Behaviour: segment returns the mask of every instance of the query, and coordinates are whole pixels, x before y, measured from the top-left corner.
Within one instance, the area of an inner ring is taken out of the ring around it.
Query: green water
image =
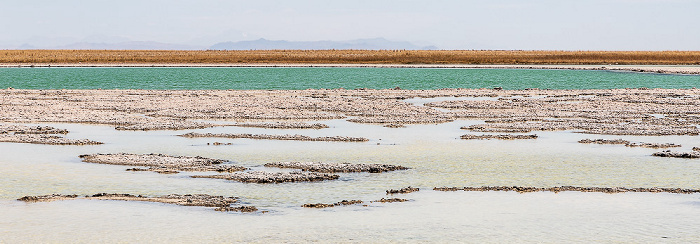
[[[670,75],[624,72],[577,70],[535,70],[513,69],[442,69],[410,68],[0,68],[0,88],[37,89],[188,89],[196,90],[217,89],[275,89],[344,88],[348,89],[365,88],[384,89],[398,87],[405,89],[476,88],[502,87],[508,89],[538,88],[543,89],[601,89],[646,87],[651,88],[690,88],[700,86],[700,75]]]

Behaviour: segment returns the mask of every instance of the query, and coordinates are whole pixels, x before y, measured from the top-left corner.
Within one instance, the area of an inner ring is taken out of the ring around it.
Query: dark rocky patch
[[[472,140],[479,139],[477,140],[491,139],[506,140],[527,139],[536,139],[539,137],[536,135],[512,135],[508,134],[490,135],[475,135],[465,134],[467,135],[463,135],[459,138],[467,140]]]
[[[303,172],[299,171],[289,172],[276,172],[254,171],[249,171],[245,172],[235,172],[230,174],[214,175],[202,175],[190,176],[193,178],[209,178],[230,180],[248,183],[273,183],[296,182],[311,182],[329,180],[334,180],[339,178],[339,176],[334,174],[311,172]]]
[[[366,138],[356,137],[339,136],[327,137],[311,137],[297,134],[293,135],[286,134],[284,135],[277,135],[255,134],[233,134],[221,133],[217,134],[209,133],[196,133],[193,132],[179,135],[179,136],[189,138],[207,137],[230,138],[235,139],[239,138],[250,139],[278,140],[284,140],[307,141],[319,141],[342,142],[363,142],[370,141]]]
[[[197,157],[181,156],[172,156],[161,154],[135,154],[119,153],[117,154],[88,154],[79,156],[84,162],[105,164],[133,166],[148,167],[146,168],[131,168],[126,170],[131,171],[152,171],[160,173],[176,173],[180,171],[204,171],[231,172],[240,171],[248,169],[244,167],[230,164],[223,164],[227,160],[217,159],[213,159],[196,156]]]
[[[361,164],[339,163],[310,162],[276,162],[274,163],[267,163],[263,166],[268,167],[287,168],[300,169],[304,171],[331,173],[344,172],[342,173],[353,172],[363,172],[378,173],[399,170],[405,170],[410,168],[401,166],[382,164]]]
[[[700,153],[699,151],[685,152],[676,152],[668,150],[664,151],[658,152],[652,154],[652,156],[663,157],[686,158],[700,158]]]
[[[392,189],[386,191],[387,196],[388,195],[393,194],[405,194],[415,192],[421,190],[418,188],[414,188],[410,186],[407,186],[409,187],[402,188],[398,190]]]
[[[305,204],[301,207],[308,208],[325,208],[339,206],[352,205],[357,204],[361,204],[364,202],[360,200],[342,200],[342,201],[335,203],[332,204],[316,203]]]
[[[408,201],[407,199],[395,198],[382,198],[382,199],[374,201],[371,202],[375,202],[390,203],[397,202],[404,202]]]
[[[138,201],[147,202],[154,202],[178,205],[183,206],[191,206],[214,207],[216,211],[228,211],[249,212],[253,212],[257,211],[257,208],[253,206],[238,206],[234,207],[230,205],[238,202],[238,198],[234,197],[215,196],[204,194],[184,194],[186,195],[173,194],[161,196],[148,197],[148,196],[117,193],[97,193],[99,194],[89,195],[82,197],[77,196],[79,195],[62,195],[58,194],[38,196],[26,196],[19,199],[19,201],[30,202],[45,202],[61,200],[81,199],[98,200]]]

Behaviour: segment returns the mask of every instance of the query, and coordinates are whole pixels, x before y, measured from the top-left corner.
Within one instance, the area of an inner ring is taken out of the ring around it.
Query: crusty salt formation
[[[94,141],[87,139],[71,139],[60,136],[43,134],[0,134],[0,142],[23,143],[39,144],[56,145],[96,145],[103,144],[102,142]]]
[[[255,127],[260,128],[281,129],[318,129],[329,128],[329,126],[325,124],[317,123],[309,124],[311,123],[295,122],[274,122],[270,123],[239,123],[233,124],[233,126],[242,127]]]
[[[464,127],[476,132],[525,133],[542,130],[572,130],[582,133],[594,134],[654,136],[665,135],[699,135],[700,131],[697,126],[700,122],[700,89],[637,89],[582,90],[545,90],[537,89],[515,90],[493,89],[384,90],[364,89],[250,90],[34,90],[6,89],[0,90],[3,100],[0,104],[0,121],[22,123],[60,122],[104,124],[127,130],[141,130],[190,129],[212,127],[220,124],[195,121],[220,119],[239,120],[280,120],[313,121],[333,119],[344,119],[358,123],[399,124],[418,124],[443,123],[460,119],[483,120],[487,123]],[[417,98],[452,97],[479,98],[486,97],[490,100],[474,99],[425,103],[425,106],[408,103],[401,100]]]
[[[78,197],[78,195],[70,195],[56,194],[52,194],[50,195],[30,196],[25,196],[21,198],[20,198],[16,200],[27,202],[48,202],[60,200],[64,200],[73,199]]]
[[[682,152],[680,152],[667,150],[665,151],[657,152],[652,154],[652,156],[663,157],[685,158],[700,158],[700,151]]]
[[[67,134],[69,130],[55,128],[50,126],[38,126],[16,125],[0,124],[0,142],[21,143],[56,145],[96,145],[103,144],[102,142],[94,141],[87,139],[72,139],[66,138],[61,135],[54,135],[57,134]]]
[[[682,145],[675,144],[671,143],[655,143],[635,142],[631,142],[626,140],[620,139],[615,139],[611,140],[605,139],[597,139],[593,140],[589,139],[585,139],[578,141],[579,143],[590,144],[619,144],[624,145],[628,147],[633,147],[656,148],[662,148],[681,147]]]
[[[388,203],[400,202],[404,202],[408,201],[407,199],[397,198],[382,198],[382,199],[374,201],[371,202],[375,202]]]
[[[193,132],[179,135],[179,136],[189,138],[196,138],[200,137],[209,138],[230,138],[235,139],[239,138],[250,139],[275,140],[285,140],[308,141],[319,141],[342,142],[364,142],[369,140],[367,138],[355,137],[340,136],[324,137],[313,137],[295,134],[296,135],[291,135],[287,134],[283,135],[252,134],[236,134],[220,133],[216,134],[210,133],[196,133]]]
[[[272,163],[267,163],[263,166],[267,167],[288,168],[299,169],[306,171],[330,173],[336,173],[341,172],[345,173],[350,172],[363,172],[378,173],[399,170],[405,170],[410,168],[401,166],[384,164],[361,164],[339,163],[315,162],[276,162]]]
[[[238,202],[238,198],[234,197],[215,196],[204,194],[187,194],[183,195],[175,194],[149,197],[149,196],[115,193],[99,193],[97,194],[80,197],[77,195],[65,195],[57,194],[38,196],[25,196],[16,200],[27,202],[46,202],[64,200],[80,199],[101,200],[135,201],[164,203],[185,206],[192,206],[215,207],[215,211],[227,211],[250,212],[258,211],[254,206],[241,206],[233,207],[230,205]]]
[[[16,125],[0,124],[0,134],[67,134],[68,130],[64,129],[60,129],[49,126],[38,126]]]
[[[394,189],[386,190],[386,194],[388,195],[393,194],[405,194],[419,191],[420,189],[409,186],[407,187],[396,190]]]
[[[339,206],[345,206],[350,205],[361,204],[364,202],[360,200],[344,200],[332,204],[316,203],[305,204],[301,207],[308,208],[325,208]]]
[[[491,139],[506,140],[511,140],[530,139],[536,139],[539,137],[536,135],[512,135],[508,134],[490,135],[477,135],[465,134],[460,137],[461,139],[470,140],[482,140],[487,139],[487,140]]]
[[[479,187],[436,187],[432,190],[439,191],[512,191],[521,193],[536,192],[561,192],[566,191],[589,192],[614,193],[637,192],[644,192],[659,193],[663,192],[668,193],[674,193],[685,194],[700,193],[700,189],[665,188],[659,188],[655,187],[649,188],[638,188],[616,187],[588,187],[568,186],[546,187],[509,186],[483,186]]]
[[[229,164],[223,164],[227,160],[205,158],[197,156],[196,157],[182,156],[172,156],[161,154],[138,154],[118,153],[116,154],[88,154],[79,156],[84,162],[104,164],[134,166],[147,167],[145,168],[133,168],[127,170],[134,171],[152,171],[160,173],[176,173],[180,171],[206,171],[231,172],[245,170],[245,167]]]
[[[311,172],[302,172],[298,171],[290,172],[277,172],[255,171],[247,171],[243,172],[235,172],[230,174],[210,175],[196,175],[191,178],[206,178],[223,179],[248,183],[273,183],[296,182],[309,182],[329,180],[334,180],[339,178],[339,176],[334,174]]]

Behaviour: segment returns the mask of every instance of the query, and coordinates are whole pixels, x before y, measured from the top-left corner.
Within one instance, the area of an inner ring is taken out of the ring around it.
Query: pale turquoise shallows
[[[473,88],[503,87],[505,89],[524,89],[529,88],[552,89],[600,89],[623,88],[690,88],[700,86],[700,75],[672,75],[624,72],[580,70],[534,70],[512,69],[451,69],[405,68],[0,68],[0,88],[11,87],[21,89],[192,89],[197,90],[220,89],[277,89],[342,88],[349,89],[362,88],[385,89],[397,87],[408,89]]]

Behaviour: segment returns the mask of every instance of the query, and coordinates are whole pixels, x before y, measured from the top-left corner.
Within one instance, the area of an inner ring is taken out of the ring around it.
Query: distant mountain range
[[[36,46],[29,44],[25,44],[19,47],[19,49],[79,49],[83,50],[87,49],[102,50],[199,50],[204,48],[198,46],[175,44],[147,41],[125,41],[127,42],[107,43],[80,42],[54,47]]]
[[[361,39],[345,41],[302,41],[268,40],[263,38],[255,40],[232,42],[220,42],[209,47],[203,46],[190,45],[166,43],[149,41],[131,41],[119,39],[112,42],[108,39],[103,38],[101,39],[92,39],[59,46],[51,46],[38,40],[35,42],[26,43],[18,47],[20,49],[83,49],[106,50],[203,50],[207,49],[212,50],[259,50],[282,49],[308,50],[349,49],[378,50],[396,50],[400,49],[411,50],[433,50],[438,48],[434,46],[419,46],[409,42],[403,41],[390,41],[383,38]]]
[[[212,45],[209,49],[214,50],[258,50],[281,49],[309,50],[336,49],[359,49],[370,50],[393,49],[420,50],[433,50],[438,48],[434,46],[420,46],[404,41],[390,41],[383,38],[361,39],[346,41],[296,41],[274,40],[269,40],[262,38],[257,40],[233,42],[223,42]]]

